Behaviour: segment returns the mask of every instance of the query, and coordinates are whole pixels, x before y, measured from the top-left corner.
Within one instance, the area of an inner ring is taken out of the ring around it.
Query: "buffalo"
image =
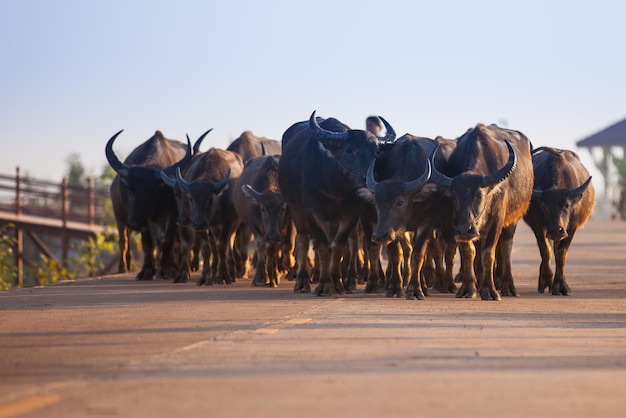
[[[137,276],[138,280],[151,280],[154,275],[163,276],[165,269],[173,266],[173,257],[172,250],[175,236],[177,212],[176,203],[172,190],[164,184],[160,174],[162,170],[172,176],[176,170],[184,169],[191,160],[191,145],[165,138],[159,130],[149,139],[134,149],[124,162],[120,161],[113,151],[113,144],[122,131],[119,131],[108,140],[105,151],[108,162],[117,174],[111,185],[111,196],[119,234],[119,243],[121,255],[119,270],[123,272],[128,270],[130,262],[130,254],[128,250],[128,231],[141,231],[144,256],[143,266]],[[159,250],[158,270],[155,270],[154,253],[156,237],[154,232],[160,230],[163,234]]]
[[[456,147],[450,156],[446,169],[442,172],[437,169],[437,164],[433,161],[435,154],[431,157],[433,182],[448,189],[454,206],[454,236],[459,246],[462,264],[462,284],[457,292],[456,297],[477,297],[477,282],[474,267],[474,261],[477,251],[479,255],[478,271],[481,278],[479,292],[483,300],[501,300],[494,281],[494,270],[496,246],[500,245],[501,254],[499,267],[502,273],[502,295],[517,295],[511,271],[511,255],[513,235],[518,222],[526,212],[530,203],[533,185],[533,175],[530,140],[522,133],[492,125],[479,124],[458,138]]]
[[[539,272],[538,291],[543,294],[546,288],[550,289],[553,295],[569,295],[571,291],[566,281],[564,271],[569,247],[578,228],[582,227],[591,215],[594,203],[594,191],[590,175],[575,152],[547,147],[535,149],[532,155],[534,174],[534,186],[529,208],[523,219],[534,232],[542,259]],[[554,248],[556,269],[554,275],[550,265]]]
[[[368,167],[379,151],[379,142],[396,138],[393,129],[388,125],[388,138],[381,139],[364,130],[351,130],[348,126],[333,118],[318,121],[314,111],[308,122],[300,122],[291,126],[282,137],[283,153],[278,166],[279,185],[284,198],[288,205],[297,231],[296,244],[296,257],[297,267],[295,292],[310,292],[310,281],[306,263],[310,240],[312,238],[319,262],[320,276],[319,283],[315,291],[315,295],[342,293],[346,290],[341,280],[341,260],[345,253],[347,240],[362,217],[367,204],[360,196],[360,191],[366,190],[365,177]],[[368,278],[368,290],[374,290],[378,283],[378,245],[371,242],[368,249],[373,265]],[[371,226],[366,221],[363,226],[367,235],[371,234]]]

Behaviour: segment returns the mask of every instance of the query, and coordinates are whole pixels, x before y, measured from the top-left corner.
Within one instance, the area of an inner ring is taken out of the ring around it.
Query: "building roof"
[[[626,147],[626,119],[624,119],[586,138],[580,140],[575,143],[579,147],[586,147],[590,148],[594,147],[611,146],[619,146]]]

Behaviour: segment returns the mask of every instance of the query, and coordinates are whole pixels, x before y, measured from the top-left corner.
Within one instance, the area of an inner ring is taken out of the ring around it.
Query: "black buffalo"
[[[246,225],[253,233],[256,247],[256,255],[257,259],[256,272],[252,284],[257,286],[268,285],[276,288],[279,283],[279,257],[282,244],[289,239],[290,221],[287,205],[283,197],[278,184],[278,173],[279,155],[268,155],[253,158],[246,163],[242,174],[234,184],[233,191],[233,202],[241,223]]]
[[[414,233],[413,260],[411,267],[407,269],[411,276],[407,297],[422,299],[427,291],[425,281],[419,279],[429,243],[434,237],[436,231],[440,238],[447,237],[448,241],[454,237],[451,232],[452,202],[446,195],[446,190],[432,182],[428,182],[431,170],[429,158],[438,144],[431,139],[406,134],[398,140],[390,150],[382,154],[370,165],[367,175],[367,187],[371,194],[368,199],[376,205],[377,221],[371,240],[383,244],[387,244],[390,269],[387,292],[387,296],[404,296],[402,277],[400,273],[400,251],[398,239],[408,232]],[[456,142],[440,140],[440,157],[436,162],[442,169]],[[449,265],[445,288],[447,292],[455,289]]]
[[[151,280],[156,273],[158,277],[164,275],[164,268],[173,266],[173,257],[172,250],[176,226],[177,209],[173,192],[162,180],[160,172],[163,170],[172,176],[176,170],[185,168],[191,159],[191,145],[165,138],[160,131],[138,147],[122,163],[113,151],[113,143],[122,131],[120,131],[107,141],[105,151],[108,162],[117,174],[111,186],[111,196],[119,234],[119,242],[121,254],[120,272],[129,270],[130,254],[128,250],[128,230],[141,232],[144,256],[143,267],[136,277],[140,280]],[[164,233],[160,243],[158,268],[155,272],[154,253],[156,237],[153,235],[156,230]]]
[[[203,252],[204,258],[204,264],[201,278],[197,284],[211,285],[215,282],[231,284],[235,279],[234,263],[237,255],[233,253],[232,243],[239,221],[232,203],[232,183],[241,175],[243,168],[243,163],[240,156],[236,153],[215,148],[211,148],[208,152],[199,154],[185,172],[183,178],[179,169],[176,173],[178,185],[188,199],[191,224],[192,228],[198,232],[206,233],[206,239]],[[209,237],[214,237],[215,245],[213,252],[217,258],[216,271],[211,271],[211,266],[208,260],[210,244]]]
[[[191,275],[191,271],[199,269],[199,256],[201,240],[201,236],[195,232],[191,225],[188,197],[183,193],[176,180],[175,175],[170,176],[162,169],[161,176],[166,185],[172,188],[176,200],[178,217],[177,218],[177,226],[180,249],[180,257],[178,273],[174,279],[174,283],[186,283]],[[212,128],[201,135],[196,141],[193,146],[193,156],[190,165],[192,165],[194,159],[198,158],[200,151],[200,147],[204,139],[212,130]],[[193,258],[190,257],[193,250]],[[207,264],[210,261],[206,260]]]
[[[501,298],[495,286],[494,271],[496,248],[499,244],[502,279],[502,293],[516,295],[511,269],[511,253],[513,236],[517,223],[527,211],[532,193],[533,173],[530,150],[531,146],[527,137],[520,132],[501,128],[495,125],[479,124],[458,138],[457,146],[450,156],[446,170],[442,173],[433,162],[432,181],[449,189],[454,206],[454,218],[455,238],[459,245],[462,261],[462,284],[457,293],[457,297],[476,297],[477,291],[474,263],[478,245],[479,259],[480,295],[483,300]]]
[[[367,131],[351,129],[339,121],[332,118],[318,122],[314,111],[307,123],[300,122],[289,128],[283,136],[283,151],[278,170],[280,188],[288,204],[297,230],[296,247],[297,272],[294,292],[310,292],[309,274],[306,260],[311,238],[319,260],[320,281],[315,291],[315,295],[340,293],[345,290],[341,277],[341,260],[345,253],[346,242],[357,224],[361,219],[367,204],[359,195],[360,190],[365,189],[365,176],[368,167],[379,151],[380,139]],[[378,282],[378,244],[371,243],[369,249],[374,266],[370,271],[367,286],[374,290]],[[368,224],[364,226],[366,235],[372,234]],[[392,128],[388,126],[389,135],[395,136]]]
[[[531,227],[535,235],[542,259],[538,279],[538,292],[543,293],[548,287],[554,296],[559,294],[568,295],[571,291],[566,281],[564,271],[568,250],[577,229],[583,226],[590,216],[594,205],[594,191],[591,181],[591,177],[577,155],[572,151],[543,147],[534,151],[532,157],[534,172],[534,186],[530,207],[524,217],[525,222]],[[554,275],[550,265],[554,247],[556,271]]]

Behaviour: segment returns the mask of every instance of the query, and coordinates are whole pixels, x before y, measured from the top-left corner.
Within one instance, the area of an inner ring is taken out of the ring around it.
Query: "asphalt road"
[[[120,416],[125,417],[389,417],[393,416],[430,417],[624,417],[626,405],[626,223],[615,221],[592,221],[576,235],[566,272],[573,294],[567,297],[536,293],[539,256],[530,229],[521,224],[514,245],[514,273],[521,298],[505,298],[500,302],[459,299],[450,294],[434,294],[423,301],[385,298],[383,294],[365,295],[362,288],[355,294],[329,298],[292,293],[293,282],[283,282],[278,289],[252,288],[248,279],[230,286],[196,287],[193,283],[176,285],[165,281],[137,282],[128,274],[0,293],[0,418],[19,416],[36,417]]]

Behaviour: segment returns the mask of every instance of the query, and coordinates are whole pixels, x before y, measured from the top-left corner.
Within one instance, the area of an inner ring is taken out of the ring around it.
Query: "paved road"
[[[104,416],[145,417],[197,416],[214,417],[372,417],[391,416],[624,417],[626,400],[626,223],[593,221],[575,238],[567,271],[573,295],[567,298],[535,293],[539,256],[529,229],[520,224],[514,247],[514,272],[522,298],[505,298],[502,302],[456,299],[451,295],[434,294],[425,301],[409,301],[362,293],[332,298],[293,294],[290,282],[282,283],[279,289],[251,288],[248,279],[229,286],[202,287],[158,281],[143,283],[123,275],[46,287],[0,293],[0,418],[17,416],[40,417]]]

